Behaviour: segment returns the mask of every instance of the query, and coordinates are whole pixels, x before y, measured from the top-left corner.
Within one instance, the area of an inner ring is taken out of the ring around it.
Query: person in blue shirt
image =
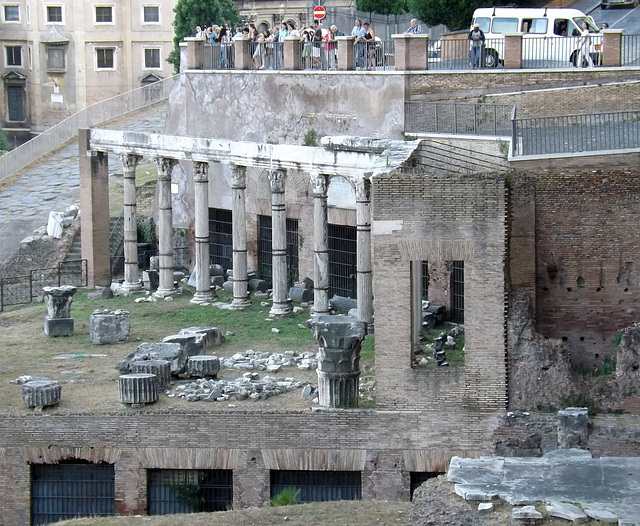
[[[365,64],[364,58],[365,52],[365,47],[364,38],[366,33],[365,29],[362,25],[362,21],[358,18],[353,29],[351,35],[356,37],[354,44],[356,52],[356,68],[364,68]]]

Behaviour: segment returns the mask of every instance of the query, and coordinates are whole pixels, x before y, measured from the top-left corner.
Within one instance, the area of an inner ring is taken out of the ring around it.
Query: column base
[[[74,332],[74,318],[50,318],[45,315],[44,324],[44,331],[47,336],[59,337],[60,336],[71,336]]]
[[[245,310],[249,309],[252,305],[251,301],[247,299],[236,299],[234,298],[229,308],[232,310]]]
[[[214,294],[210,292],[196,292],[192,298],[191,297],[190,303],[197,304],[204,304],[211,303],[215,298]]]
[[[163,298],[175,295],[177,293],[176,289],[158,289],[157,291],[152,294],[152,296],[159,299],[163,299]]]
[[[140,283],[127,283],[125,282],[118,286],[114,292],[117,295],[122,295],[143,294],[146,292],[143,285]]]
[[[285,317],[291,315],[293,310],[291,304],[288,302],[284,303],[274,303],[271,308],[269,312],[270,316],[279,317]]]

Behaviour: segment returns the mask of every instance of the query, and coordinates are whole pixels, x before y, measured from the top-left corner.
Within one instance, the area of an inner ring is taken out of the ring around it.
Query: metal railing
[[[139,110],[163,100],[167,99],[176,77],[174,76],[125,93],[88,106],[20,146],[4,155],[0,164],[0,181],[35,161],[42,156],[59,147],[77,135],[79,128],[86,128],[93,127],[131,112]]]
[[[4,278],[0,279],[0,313],[7,306],[29,303],[43,294],[43,287],[47,286],[56,287],[67,285],[78,287],[87,287],[87,259],[60,262],[56,267],[31,270],[28,275]]]
[[[353,44],[350,42],[345,42],[345,44],[353,46],[354,50],[354,62],[357,69],[361,70],[374,71],[395,70],[395,48],[393,40],[385,41],[377,40],[372,42],[368,41]]]
[[[640,34],[622,34],[621,64],[623,66],[640,66]]]
[[[204,45],[203,56],[203,69],[216,70],[235,69],[235,51],[233,42],[228,43],[207,43]]]
[[[548,69],[573,67],[581,65],[585,66],[601,65],[601,50],[602,36],[593,35],[585,42],[582,37],[544,36],[528,36],[522,39],[522,68],[530,68]]]
[[[491,136],[510,136],[512,132],[512,115],[514,111],[514,105],[497,104],[452,103],[444,102],[413,101],[405,103],[405,133],[446,133]]]
[[[443,39],[443,40],[431,42],[429,46],[428,68],[431,70],[468,70],[474,67],[470,43],[468,39]],[[504,39],[486,39],[484,46],[481,48],[478,59],[477,67],[484,68],[491,68],[498,67],[504,55]]]
[[[640,148],[640,111],[624,111],[593,114],[532,118],[513,119],[513,149],[514,155],[538,155],[627,149],[634,148]]]

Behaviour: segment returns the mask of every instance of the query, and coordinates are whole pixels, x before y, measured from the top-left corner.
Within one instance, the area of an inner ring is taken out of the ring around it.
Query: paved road
[[[63,211],[70,205],[79,203],[78,143],[74,142],[46,156],[38,163],[25,169],[0,192],[0,264],[7,260],[18,248],[21,240],[31,235],[36,228],[46,225],[50,211]],[[144,111],[137,112],[128,118],[120,118],[117,123],[104,126],[118,129],[162,133],[166,116],[166,102]],[[109,157],[110,173],[121,172],[120,162],[116,158]]]

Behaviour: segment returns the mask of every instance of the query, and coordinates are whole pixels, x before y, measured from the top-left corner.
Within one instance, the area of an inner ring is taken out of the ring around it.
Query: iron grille
[[[451,289],[452,297],[451,320],[458,323],[464,323],[464,261],[452,261],[451,278]]]
[[[71,463],[67,464],[44,465],[36,464],[31,465],[31,525],[47,524],[67,519],[85,516],[106,516],[115,514],[115,473],[114,466],[110,464]]]
[[[232,509],[233,499],[233,481],[232,470],[192,470],[154,469],[148,471],[148,515],[162,515],[178,513],[186,513],[224,511]]]
[[[299,490],[297,501],[302,503],[307,502],[313,502],[347,500],[361,500],[361,472],[357,471],[305,471],[283,470],[271,470],[270,474],[271,484],[271,497],[275,497],[285,489],[290,488]]]
[[[436,477],[444,473],[436,472],[410,472],[410,496],[412,500],[414,493],[417,488],[429,479]]]
[[[259,230],[258,234],[259,238],[258,242],[259,248],[258,256],[260,277],[271,285],[272,283],[272,220],[271,216],[261,216],[259,218]],[[299,279],[298,260],[298,245],[299,241],[298,226],[298,220],[286,218],[286,225],[287,255],[287,281],[289,288]]]
[[[210,263],[220,265],[226,270],[233,268],[232,256],[233,252],[232,217],[232,211],[224,209],[209,208],[209,234],[210,256]]]
[[[329,292],[331,296],[338,295],[353,298],[357,298],[357,232],[356,227],[328,224],[329,275]]]
[[[429,277],[428,262],[426,261],[422,261],[422,281],[421,279],[422,285],[421,289],[422,291],[422,300],[428,300],[429,281]]]

